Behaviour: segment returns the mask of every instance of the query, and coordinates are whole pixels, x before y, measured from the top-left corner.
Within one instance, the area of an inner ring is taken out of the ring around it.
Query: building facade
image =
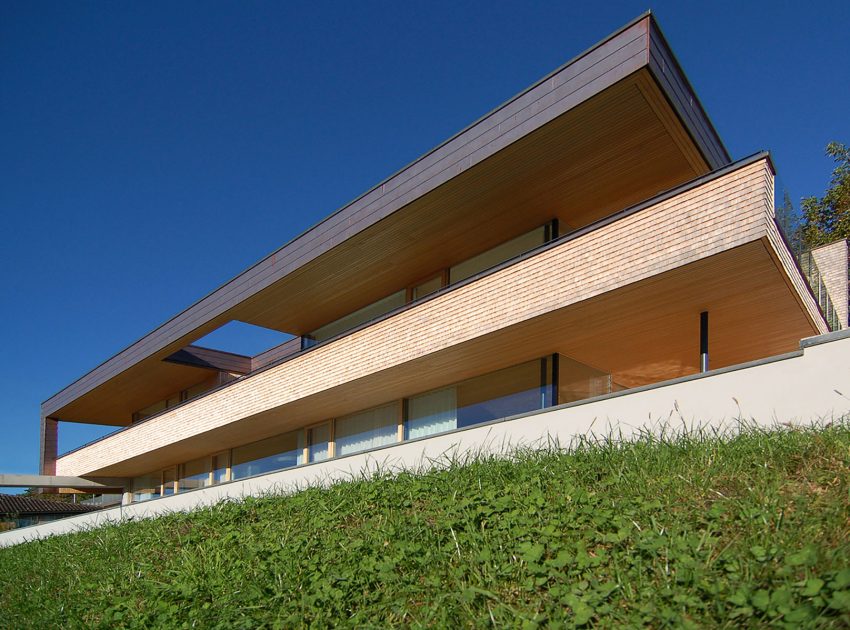
[[[301,235],[42,403],[41,469],[45,475],[125,479],[126,501],[139,502],[474,427],[516,415],[686,376],[709,368],[720,368],[794,351],[802,338],[828,332],[828,324],[775,220],[773,164],[766,152],[732,161],[652,16],[644,14]],[[233,320],[291,334],[291,340],[250,358],[192,344]],[[116,425],[116,432],[69,453],[57,454],[57,432],[64,421]]]

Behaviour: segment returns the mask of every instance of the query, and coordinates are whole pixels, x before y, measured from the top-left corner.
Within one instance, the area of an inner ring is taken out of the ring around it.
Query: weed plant
[[[511,457],[476,456],[448,462],[435,470],[383,475],[304,490],[290,496],[253,498],[220,504],[190,513],[115,525],[0,550],[0,626],[7,628],[135,628],[448,627],[822,627],[850,627],[850,424],[844,422],[812,429],[747,429],[733,436],[690,432],[673,437],[645,435],[635,441],[583,440],[566,449],[515,451]]]

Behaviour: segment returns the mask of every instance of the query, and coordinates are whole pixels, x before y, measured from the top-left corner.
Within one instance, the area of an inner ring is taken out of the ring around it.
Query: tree
[[[822,198],[808,197],[802,200],[803,221],[802,230],[803,240],[809,248],[831,243],[840,239],[850,238],[850,149],[841,143],[831,142],[826,149],[826,153],[838,163],[832,174],[830,185]]]
[[[775,208],[776,219],[790,246],[792,251],[797,255],[806,249],[802,241],[802,221],[801,216],[792,203],[790,195],[787,190],[783,190],[783,204]]]

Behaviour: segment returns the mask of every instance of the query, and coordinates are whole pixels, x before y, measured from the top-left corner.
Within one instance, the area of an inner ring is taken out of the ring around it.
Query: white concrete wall
[[[836,419],[850,414],[850,333],[843,331],[802,341],[802,351],[780,357],[667,382],[516,417],[496,423],[395,445],[372,451],[153,500],[1,533],[0,546],[9,546],[40,537],[71,532],[121,520],[146,518],[255,494],[292,491],[300,487],[359,476],[363,471],[409,469],[438,465],[449,457],[473,451],[502,452],[517,446],[545,445],[555,441],[565,447],[579,435],[622,435],[624,439],[646,430],[659,431],[663,426],[678,429],[701,427],[735,428],[739,419],[751,420],[763,427],[785,422],[801,424]]]

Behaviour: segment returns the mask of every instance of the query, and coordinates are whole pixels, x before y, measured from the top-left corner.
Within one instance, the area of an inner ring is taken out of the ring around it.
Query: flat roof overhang
[[[449,266],[522,232],[557,217],[564,233],[729,163],[728,155],[651,15],[640,17],[312,228],[44,402],[41,416],[73,421],[121,425],[130,422],[131,413],[192,383],[196,368],[164,363],[164,359],[231,320],[238,320],[294,334],[304,333],[416,281],[433,270]]]
[[[826,325],[780,237],[772,217],[772,171],[766,156],[756,156],[652,205],[635,209],[574,237],[553,244],[462,285],[247,378],[217,392],[60,458],[56,468],[60,474],[132,476],[438,387],[555,352],[611,373],[616,382],[629,388],[694,373],[698,370],[700,312],[709,311],[711,367],[718,368],[797,350],[801,338],[825,332]],[[595,252],[600,252],[600,264],[591,264]]]

